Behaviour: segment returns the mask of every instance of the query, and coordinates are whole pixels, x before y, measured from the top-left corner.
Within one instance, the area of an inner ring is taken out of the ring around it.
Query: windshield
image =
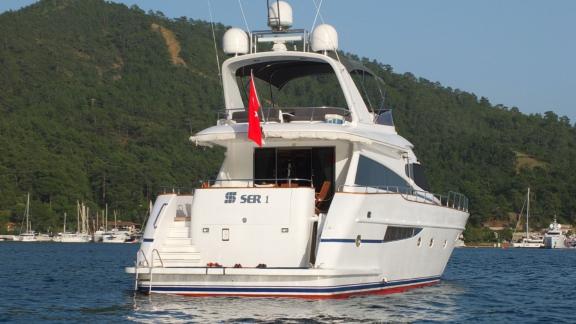
[[[278,108],[332,107],[347,110],[347,104],[342,89],[334,72],[329,64],[319,62],[299,61],[279,61],[275,62],[261,63],[244,67],[236,72],[237,81],[240,88],[245,108],[248,100],[250,73],[255,76],[255,84],[260,102],[263,107]]]
[[[376,77],[372,74],[364,70],[355,70],[350,73],[355,83],[358,90],[361,94],[364,101],[368,109],[373,112],[377,112],[381,111],[385,109],[384,104],[385,97],[384,94],[384,82],[378,77]]]

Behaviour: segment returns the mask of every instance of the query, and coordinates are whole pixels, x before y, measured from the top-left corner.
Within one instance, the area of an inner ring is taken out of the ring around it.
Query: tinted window
[[[411,163],[406,165],[406,175],[414,180],[414,181],[418,186],[424,190],[428,191],[430,188],[427,179],[425,175],[425,171],[424,167],[420,164],[415,163]]]
[[[360,155],[355,182],[357,185],[373,187],[403,187],[401,188],[409,187],[408,183],[400,176],[385,166],[373,160],[362,155]]]
[[[410,238],[417,235],[422,229],[423,228],[401,227],[388,226],[388,227],[385,234],[384,241],[385,242],[395,241]]]
[[[376,124],[391,126],[394,126],[393,118],[391,110],[384,110],[377,114],[375,121]]]

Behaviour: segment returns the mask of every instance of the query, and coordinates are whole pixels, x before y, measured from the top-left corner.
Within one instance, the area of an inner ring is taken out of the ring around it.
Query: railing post
[[[135,276],[134,291],[137,291],[138,289],[138,260],[136,260],[135,263]]]

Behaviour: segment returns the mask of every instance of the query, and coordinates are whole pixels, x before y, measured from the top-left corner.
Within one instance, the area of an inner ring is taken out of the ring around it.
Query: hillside
[[[37,229],[59,228],[63,212],[74,213],[76,200],[85,200],[93,210],[102,209],[106,203],[123,217],[141,221],[146,212],[148,201],[165,186],[189,189],[218,169],[222,150],[196,148],[187,141],[189,135],[215,122],[216,112],[222,106],[209,23],[183,19],[169,20],[160,13],[146,13],[137,8],[96,0],[45,0],[21,10],[0,14],[0,224],[19,220],[23,212],[26,192],[32,193],[32,216]],[[523,115],[518,109],[492,105],[487,99],[407,74],[394,73],[392,67],[378,62],[361,59],[384,79],[387,85],[387,105],[393,109],[398,131],[416,145],[416,152],[425,165],[434,192],[460,191],[469,196],[472,210],[471,224],[477,225],[489,219],[508,219],[508,212],[520,211],[527,186],[535,192],[533,208],[535,223],[546,224],[556,213],[563,222],[576,222],[576,177],[572,171],[576,168],[576,131],[567,118],[548,112],[542,115]],[[226,27],[217,24],[217,36],[219,40]]]

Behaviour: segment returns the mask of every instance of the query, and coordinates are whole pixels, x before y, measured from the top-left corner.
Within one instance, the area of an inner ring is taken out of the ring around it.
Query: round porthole
[[[433,247],[434,241],[434,240],[432,237],[430,240],[429,247]]]
[[[417,246],[420,247],[422,242],[422,238],[420,236],[417,241]]]
[[[355,243],[356,247],[359,247],[361,243],[361,235],[358,235],[356,238]]]

